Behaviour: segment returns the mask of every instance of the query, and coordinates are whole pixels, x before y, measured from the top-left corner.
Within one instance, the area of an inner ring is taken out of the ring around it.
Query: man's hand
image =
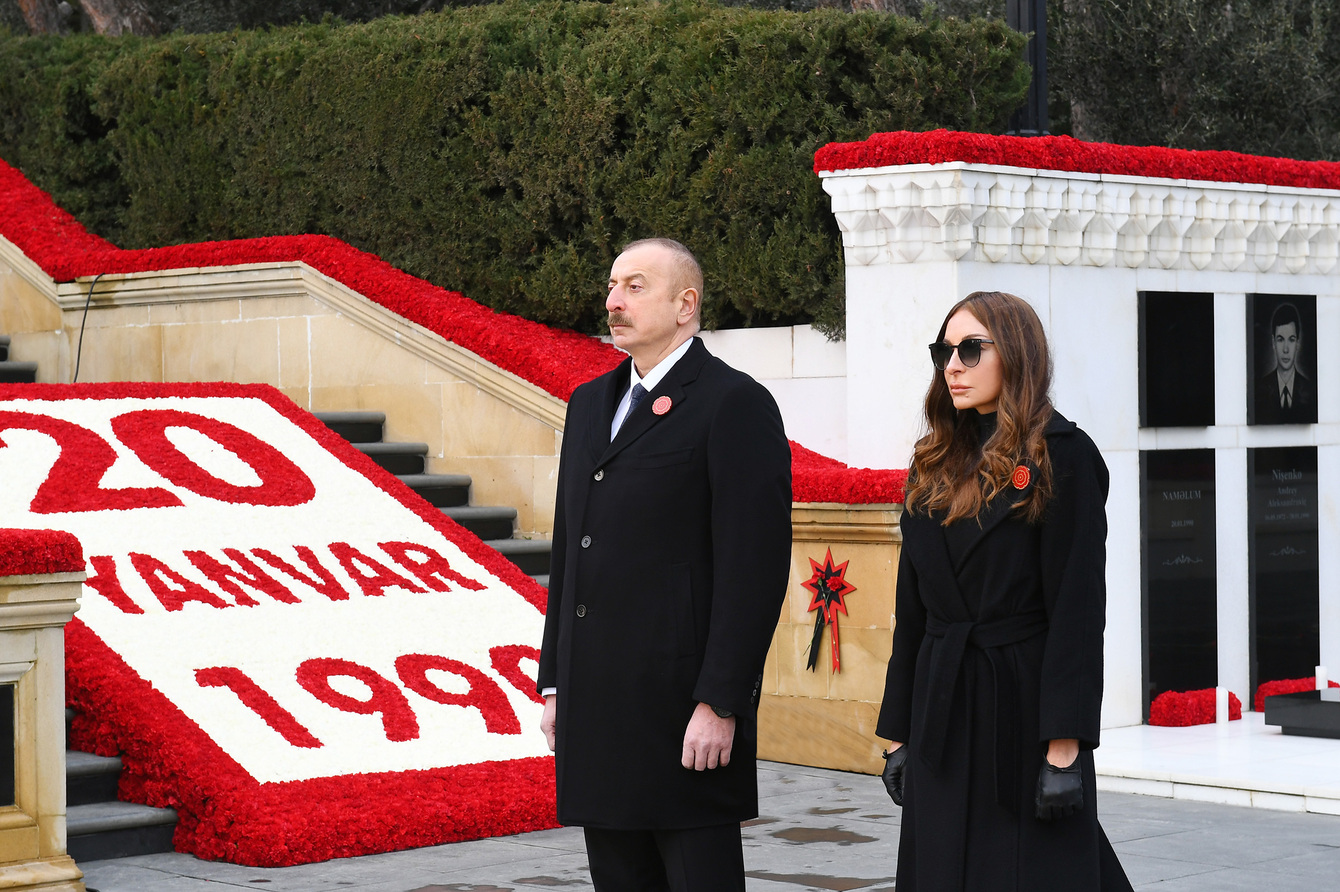
[[[546,737],[548,746],[552,753],[555,749],[556,717],[556,695],[545,696],[545,702],[540,724],[540,728]]]
[[[710,706],[699,702],[687,727],[683,743],[682,764],[684,768],[701,771],[727,765],[731,754],[736,720],[734,716],[724,718],[717,716]]]

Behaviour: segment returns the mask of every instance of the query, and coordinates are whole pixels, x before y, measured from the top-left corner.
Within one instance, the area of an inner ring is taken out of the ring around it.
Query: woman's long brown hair
[[[974,412],[956,410],[943,373],[936,369],[924,402],[927,433],[915,445],[905,502],[908,511],[938,514],[944,524],[976,515],[1009,484],[1015,467],[1026,460],[1034,467],[1033,489],[1015,508],[1028,522],[1040,522],[1052,493],[1052,474],[1044,432],[1054,410],[1048,396],[1053,368],[1042,325],[1035,311],[1022,299],[1006,292],[973,292],[950,309],[936,339],[942,342],[949,319],[964,308],[988,330],[1000,357],[1003,381],[997,404],[997,430],[979,449]]]

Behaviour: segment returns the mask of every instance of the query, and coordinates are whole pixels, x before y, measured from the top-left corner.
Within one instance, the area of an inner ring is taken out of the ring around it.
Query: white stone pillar
[[[14,685],[15,731],[15,802],[0,804],[0,888],[7,890],[39,889],[43,892],[84,892],[83,874],[66,852],[66,809],[64,627],[77,609],[85,574],[81,571],[0,576],[0,685]],[[0,548],[7,548],[6,534],[14,531],[0,531]],[[52,537],[73,539],[66,534],[52,533]]]

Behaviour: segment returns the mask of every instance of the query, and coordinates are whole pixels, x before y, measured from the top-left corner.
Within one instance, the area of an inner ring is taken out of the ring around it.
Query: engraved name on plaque
[[[1251,681],[1253,690],[1262,682],[1311,676],[1320,659],[1319,584],[1318,464],[1316,446],[1248,449],[1250,547],[1249,562]]]
[[[1217,682],[1215,455],[1212,449],[1146,451],[1141,453],[1142,499],[1142,568],[1143,646],[1146,717],[1151,699],[1165,691],[1182,691],[1213,687]]]

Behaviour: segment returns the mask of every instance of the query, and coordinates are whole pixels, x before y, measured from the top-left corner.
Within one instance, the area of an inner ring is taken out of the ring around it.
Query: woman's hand
[[[1049,763],[1058,768],[1065,768],[1070,766],[1078,756],[1079,748],[1078,739],[1054,739],[1049,742],[1049,746],[1046,758]]]
[[[904,780],[904,770],[907,758],[907,748],[903,743],[893,742],[888,750],[884,752],[885,765],[882,775],[883,782],[894,804],[899,806],[903,806]]]
[[[1049,821],[1068,816],[1083,810],[1084,799],[1081,767],[1078,761],[1078,741],[1074,739],[1055,739],[1050,741],[1046,760],[1040,768],[1035,800],[1036,815],[1039,820]]]

